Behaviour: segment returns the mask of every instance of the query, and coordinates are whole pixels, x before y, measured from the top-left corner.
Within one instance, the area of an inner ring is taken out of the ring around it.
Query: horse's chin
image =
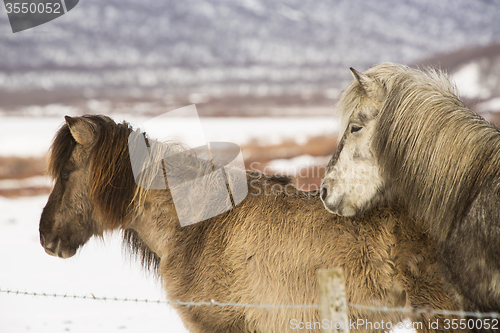
[[[350,217],[355,216],[357,212],[356,209],[350,206],[340,207],[332,207],[323,201],[324,206],[326,210],[330,213],[343,217]]]
[[[357,213],[356,209],[350,206],[346,206],[339,210],[338,216],[339,215],[345,217],[352,217],[356,215]]]

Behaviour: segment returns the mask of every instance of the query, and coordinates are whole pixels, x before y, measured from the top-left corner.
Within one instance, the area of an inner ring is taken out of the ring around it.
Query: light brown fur
[[[51,150],[49,171],[57,182],[42,215],[40,230],[42,244],[50,254],[72,253],[92,235],[99,235],[106,230],[123,229],[125,243],[142,258],[145,265],[155,268],[160,276],[169,299],[184,301],[210,301],[256,304],[318,304],[317,268],[344,267],[348,302],[357,304],[395,307],[406,306],[458,310],[458,302],[443,284],[437,266],[436,248],[430,239],[411,221],[403,221],[397,212],[378,208],[361,218],[343,218],[332,215],[325,211],[317,194],[298,191],[289,186],[289,179],[247,172],[249,194],[244,201],[231,210],[208,220],[185,227],[180,227],[169,190],[142,190],[135,185],[127,152],[127,136],[131,129],[127,124],[115,124],[111,119],[100,116],[89,116],[81,118],[70,118],[57,135]],[[190,332],[320,332],[316,329],[292,330],[290,321],[321,322],[317,309],[264,309],[260,308],[176,305],[177,310]],[[350,307],[349,315],[352,320],[360,318],[373,322],[390,321],[394,325],[405,317],[402,313],[362,310]],[[91,122],[92,147],[85,147],[75,140],[75,132],[86,131],[78,122]],[[204,165],[194,156],[187,154],[182,169],[193,173]],[[85,209],[85,216],[78,222],[72,214],[79,204]],[[412,320],[421,320],[425,331],[429,331],[425,314]],[[68,220],[56,214],[62,209],[67,212]],[[78,203],[67,194],[79,195]],[[70,174],[61,175],[70,164]],[[64,219],[72,225],[62,228]],[[167,145],[158,145],[158,149],[163,152]],[[146,177],[152,181],[155,171]]]

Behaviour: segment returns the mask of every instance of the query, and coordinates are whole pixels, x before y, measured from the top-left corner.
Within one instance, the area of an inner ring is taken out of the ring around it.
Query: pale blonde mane
[[[165,170],[166,166],[164,160],[168,156],[179,153],[185,153],[187,157],[192,157],[192,163],[195,159],[195,155],[188,147],[178,142],[160,142],[150,139],[145,132],[141,132],[141,129],[131,132],[128,143],[129,149],[129,159],[138,159],[134,156],[142,156],[133,149],[143,150],[142,142],[147,145],[148,155],[143,159],[135,166],[142,170],[135,182],[141,186],[136,186],[133,197],[131,201],[134,205],[134,214],[140,214],[140,209],[143,205],[151,189],[169,188]],[[193,167],[186,163],[185,168]]]
[[[417,91],[421,90],[421,87],[432,86],[434,90],[442,95],[446,95],[450,94],[458,96],[458,92],[456,88],[450,81],[446,73],[442,71],[431,68],[424,71],[413,69],[403,65],[392,63],[384,63],[375,66],[363,73],[376,81],[386,93],[393,92],[403,88],[400,84],[410,85],[412,90]],[[346,88],[342,93],[336,107],[336,116],[341,120],[341,130],[344,131],[347,127],[349,119],[361,101],[365,96],[363,89],[355,79]],[[410,79],[404,82],[399,82],[402,76],[408,77]]]
[[[454,219],[462,217],[483,184],[490,181],[499,164],[500,140],[498,129],[467,108],[459,98],[455,88],[445,73],[435,70],[422,71],[394,64],[382,64],[369,70],[365,73],[375,78],[386,89],[386,95],[379,113],[373,139],[378,162],[387,179],[397,179],[397,188],[394,193],[406,193],[405,201],[410,211],[418,218],[430,223],[435,232],[445,233]]]
[[[163,200],[167,200],[171,204],[175,204],[175,209],[182,226],[185,221],[202,221],[213,216],[213,209],[225,204],[227,199],[214,194],[228,191],[226,183],[220,182],[220,173],[213,172],[221,165],[214,165],[206,146],[193,149],[179,142],[161,142],[149,139],[146,134],[137,131],[131,134],[132,140],[128,143],[132,160],[135,148],[144,150],[145,146],[135,145],[133,141],[139,140],[146,141],[149,154],[143,162],[142,171],[136,180],[137,185],[132,202],[134,207],[133,212],[136,216],[143,214],[144,205],[152,189],[165,189]],[[239,181],[234,178],[235,174],[231,172],[225,172],[226,180],[233,183]],[[246,180],[246,175],[241,170],[242,175]],[[173,197],[172,190],[175,192],[175,201]]]

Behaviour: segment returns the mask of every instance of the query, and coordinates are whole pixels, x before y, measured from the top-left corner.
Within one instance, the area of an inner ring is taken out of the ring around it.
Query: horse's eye
[[[350,127],[350,132],[353,133],[360,131],[363,127],[361,126],[357,126],[359,125],[352,124]]]
[[[64,180],[69,178],[70,172],[68,171],[65,171],[61,172],[61,178],[64,179]]]

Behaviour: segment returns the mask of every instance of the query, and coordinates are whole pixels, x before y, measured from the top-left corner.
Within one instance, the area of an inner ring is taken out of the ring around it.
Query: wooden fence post
[[[320,310],[320,314],[322,321],[322,329],[323,333],[349,333],[349,325],[347,307],[347,303],[345,293],[345,288],[343,270],[342,268],[335,268],[333,269],[322,269],[318,270],[319,300]],[[327,319],[328,325],[324,325]]]

